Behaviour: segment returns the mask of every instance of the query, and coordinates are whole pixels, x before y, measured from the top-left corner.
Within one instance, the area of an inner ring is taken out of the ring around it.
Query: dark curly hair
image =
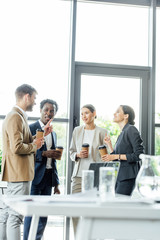
[[[49,99],[45,99],[46,100],[42,100],[40,103],[40,108],[41,110],[46,103],[52,104],[55,108],[55,112],[56,110],[55,115],[57,113],[58,109],[58,105],[56,101]]]

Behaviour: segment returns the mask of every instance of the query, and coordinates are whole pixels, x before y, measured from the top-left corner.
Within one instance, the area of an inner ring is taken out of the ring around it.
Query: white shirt
[[[89,151],[88,158],[80,159],[80,165],[78,170],[77,177],[82,177],[82,170],[88,170],[89,168],[90,163],[94,162],[93,161],[93,159],[91,153],[92,145],[95,132],[95,129],[91,130],[85,130],[84,132],[83,143],[88,143],[89,145]]]
[[[44,137],[47,148],[47,150],[50,150],[52,146],[52,138],[51,133],[49,134],[48,135]],[[47,169],[51,169],[52,167],[51,162],[52,164],[52,158],[47,158],[47,162],[46,167]],[[39,120],[40,125],[43,130],[44,130],[45,125],[43,124],[41,120]]]

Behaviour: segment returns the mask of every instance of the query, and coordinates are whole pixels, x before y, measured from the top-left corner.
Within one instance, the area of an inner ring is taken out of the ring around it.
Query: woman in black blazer
[[[111,154],[107,154],[102,157],[102,160],[106,162],[110,161],[119,160],[120,162],[120,167],[115,187],[115,192],[119,194],[127,195],[131,195],[133,190],[135,186],[135,183],[136,177],[140,168],[140,164],[139,162],[140,160],[139,155],[144,152],[144,148],[142,138],[141,140],[140,134],[136,127],[132,125],[134,125],[135,114],[133,109],[129,106],[125,105],[120,105],[116,112],[114,113],[114,117],[113,121],[117,123],[119,126],[121,130],[121,132],[116,142],[114,149],[113,150],[112,144],[110,138],[110,136],[106,136],[105,139],[104,139],[110,150]]]

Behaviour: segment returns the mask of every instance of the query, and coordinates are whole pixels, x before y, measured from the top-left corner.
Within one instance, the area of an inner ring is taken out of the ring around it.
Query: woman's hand
[[[107,162],[112,161],[117,159],[117,155],[111,154],[112,155],[108,154],[106,154],[101,157],[102,161]]]
[[[104,141],[108,146],[112,145],[111,141],[110,136],[109,137],[106,133],[104,140]]]
[[[106,134],[104,140],[104,141],[109,148],[111,153],[112,152],[113,152],[112,142],[111,141],[110,136]]]
[[[79,154],[77,152],[77,158],[88,158],[88,151],[86,150],[81,150]]]

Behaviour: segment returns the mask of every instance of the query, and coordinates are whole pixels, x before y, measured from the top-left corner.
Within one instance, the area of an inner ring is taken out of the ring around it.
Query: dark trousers
[[[31,190],[31,195],[51,195],[52,189],[52,170],[46,170],[46,171],[42,180],[38,185],[33,185],[32,183]],[[45,227],[47,223],[47,217],[40,217],[38,225],[38,227],[36,236],[36,240],[41,240],[42,237],[45,229]],[[32,217],[25,217],[24,222],[23,240],[28,240],[29,233]]]
[[[115,187],[115,193],[119,194],[126,195],[130,196],[132,193],[134,189],[135,185],[135,178],[133,179],[129,179],[121,181],[117,181]]]

